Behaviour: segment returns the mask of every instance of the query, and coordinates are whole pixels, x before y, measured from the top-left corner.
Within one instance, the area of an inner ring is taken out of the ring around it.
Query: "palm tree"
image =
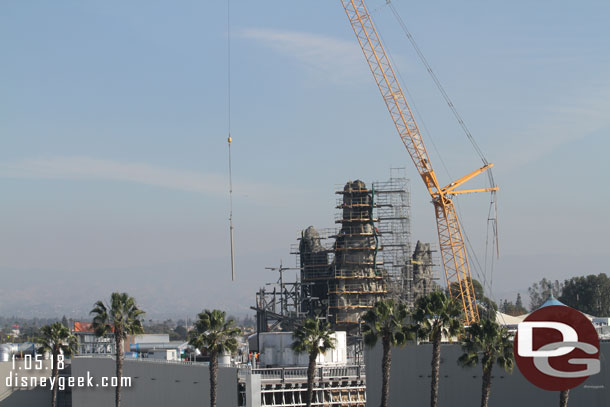
[[[441,339],[444,336],[450,339],[461,332],[461,323],[460,318],[462,310],[460,306],[452,298],[448,297],[442,292],[434,292],[426,296],[419,299],[417,303],[413,317],[415,324],[412,329],[420,339],[431,341],[433,345],[433,349],[431,367],[431,407],[437,407],[438,403],[438,394],[440,363],[441,346]]]
[[[567,390],[560,391],[560,407],[568,407],[569,391],[569,389]]]
[[[124,341],[128,335],[135,335],[143,333],[142,318],[145,312],[138,308],[134,298],[125,293],[115,292],[111,294],[110,304],[106,304],[101,301],[97,301],[90,313],[94,315],[92,325],[96,335],[100,337],[113,332],[114,336],[116,351],[116,375],[118,384],[115,391],[115,406],[120,407],[122,378],[123,374],[124,345]]]
[[[217,389],[218,357],[226,352],[236,352],[238,345],[236,338],[241,332],[240,328],[235,328],[233,319],[226,320],[226,312],[218,310],[205,310],[198,314],[198,319],[195,323],[195,329],[191,332],[190,337],[189,344],[200,350],[203,353],[208,353],[210,357],[209,367],[210,377],[210,407],[216,407]]]
[[[396,303],[391,299],[379,301],[375,304],[374,308],[366,312],[362,317],[364,342],[367,346],[372,347],[376,344],[378,340],[381,340],[383,348],[382,367],[382,388],[381,407],[387,407],[389,399],[391,357],[391,347],[403,345],[407,342],[408,335],[406,331],[405,320],[408,314],[406,306],[401,303]]]
[[[502,327],[492,320],[483,320],[482,322],[472,324],[466,329],[466,333],[462,346],[464,352],[457,361],[463,366],[474,366],[480,363],[483,371],[482,380],[482,384],[481,407],[487,407],[489,402],[491,387],[491,377],[493,365],[496,364],[509,373],[512,372],[514,366],[513,347],[507,328]]]
[[[58,359],[59,355],[69,356],[76,352],[77,348],[77,342],[76,338],[69,330],[69,329],[60,322],[56,322],[52,324],[44,326],[40,329],[40,337],[38,341],[41,345],[37,352],[50,352],[52,356],[51,362],[52,364],[52,377],[54,380],[52,389],[51,406],[57,407],[57,400],[58,388],[57,383],[59,375]]]
[[[335,348],[335,339],[331,337],[333,332],[330,327],[329,322],[315,318],[307,318],[293,333],[293,337],[294,341],[291,348],[297,353],[307,353],[309,356],[309,360],[307,372],[307,382],[306,403],[307,407],[311,407],[312,401],[314,377],[316,366],[316,360],[319,355]]]

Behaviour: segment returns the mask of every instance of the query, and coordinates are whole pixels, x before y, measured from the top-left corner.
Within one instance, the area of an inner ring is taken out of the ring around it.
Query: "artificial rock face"
[[[335,329],[349,330],[356,327],[362,313],[369,309],[380,299],[390,295],[415,300],[437,288],[434,278],[430,245],[418,242],[415,251],[412,256],[406,251],[399,264],[405,265],[402,271],[408,280],[404,284],[393,286],[391,293],[388,274],[383,263],[383,247],[377,219],[379,208],[389,207],[393,201],[388,201],[388,197],[376,188],[369,189],[362,180],[348,181],[342,189],[336,192],[338,195],[336,223],[341,226],[334,237],[332,248],[324,245],[322,236],[311,226],[302,232],[299,247],[301,268],[302,296],[301,309],[305,312],[327,315]],[[407,240],[399,239],[394,240],[388,239],[390,246]],[[389,235],[403,229],[390,228]],[[385,213],[387,219],[398,215]],[[395,192],[396,187],[392,187],[391,191]]]
[[[439,288],[438,284],[434,280],[433,264],[432,253],[430,243],[423,243],[418,241],[412,256],[413,272],[413,281],[412,286],[414,303],[420,298],[429,294]]]
[[[302,234],[299,247],[301,270],[301,281],[304,283],[302,287],[302,298],[305,299],[301,306],[303,312],[315,313],[324,310],[328,294],[328,288],[327,281],[330,275],[330,270],[328,262],[328,252],[321,243],[320,235],[313,226],[309,226]]]
[[[320,235],[313,226],[309,226],[303,233],[303,237],[302,237],[300,245],[300,249],[310,253],[319,252],[325,250],[321,243]]]
[[[340,193],[343,197],[340,205],[341,217],[337,221],[341,226],[334,244],[334,260],[331,266],[331,276],[329,280],[329,310],[332,320],[336,326],[347,329],[358,322],[361,314],[372,306],[386,291],[384,277],[381,269],[377,267],[381,261],[378,255],[380,247],[373,216],[374,200],[373,192],[367,189],[366,184],[359,180],[348,182]]]

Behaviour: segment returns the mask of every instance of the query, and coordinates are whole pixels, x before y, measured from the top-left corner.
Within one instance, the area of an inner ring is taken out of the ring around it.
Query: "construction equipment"
[[[456,190],[460,185],[491,168],[493,164],[487,163],[477,170],[441,188],[432,166],[420,132],[392,66],[370,15],[363,0],[341,0],[348,17],[373,75],[399,134],[431,196],[435,211],[441,256],[450,295],[462,304],[466,324],[480,321],[464,239],[452,197],[458,194],[498,190],[496,186],[478,189]]]

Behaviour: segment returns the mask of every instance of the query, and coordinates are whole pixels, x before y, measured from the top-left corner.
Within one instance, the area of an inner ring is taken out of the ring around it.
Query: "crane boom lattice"
[[[470,271],[465,244],[453,201],[451,199],[452,195],[463,193],[498,190],[496,187],[458,191],[455,189],[468,180],[492,167],[494,164],[489,164],[444,187],[439,185],[419,129],[376,29],[363,0],[341,0],[352,27],[400,137],[403,142],[430,194],[434,205],[442,261],[450,294],[463,305],[466,324],[479,321],[479,316]]]

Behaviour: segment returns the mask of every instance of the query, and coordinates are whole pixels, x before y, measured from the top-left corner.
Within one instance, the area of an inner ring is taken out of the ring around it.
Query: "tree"
[[[459,365],[472,367],[480,363],[482,367],[482,382],[481,407],[488,407],[491,388],[492,370],[495,363],[509,373],[512,372],[514,366],[513,347],[507,328],[502,327],[492,320],[483,320],[479,323],[473,323],[466,330],[465,338],[462,343],[463,354],[459,357],[458,361]]]
[[[450,339],[461,332],[461,322],[459,318],[463,311],[461,306],[453,299],[448,297],[442,292],[434,292],[429,295],[418,300],[413,318],[416,324],[411,328],[420,339],[431,341],[433,345],[433,350],[431,366],[432,370],[431,379],[431,407],[436,407],[438,404],[438,387],[440,366],[441,340],[443,335]]]
[[[114,336],[116,351],[116,375],[118,384],[115,390],[115,406],[120,407],[122,378],[123,374],[124,345],[124,341],[128,335],[134,335],[144,333],[142,319],[144,312],[137,306],[134,298],[125,293],[115,292],[111,294],[110,303],[106,304],[102,301],[97,301],[90,312],[93,316],[92,326],[96,335],[101,337],[113,332]]]
[[[525,307],[523,305],[522,299],[520,293],[518,293],[517,296],[515,304],[515,313],[517,313],[517,315],[523,315],[523,314],[527,313],[527,311]]]
[[[564,390],[560,391],[560,407],[568,407],[569,393],[570,390],[568,389],[569,390]]]
[[[485,317],[491,319],[495,318],[496,311],[498,310],[498,306],[494,301],[489,298],[485,296],[483,287],[479,281],[475,279],[471,279],[474,292],[477,302],[478,313],[481,317]],[[457,282],[451,283],[452,293],[459,293],[459,283]],[[464,285],[464,281],[462,284]]]
[[[510,315],[515,315],[515,304],[505,299],[505,300],[501,302],[499,309],[502,313]]]
[[[521,295],[517,294],[516,302],[514,303],[505,300],[501,303],[500,310],[502,312],[509,315],[516,316],[525,314],[527,311],[523,305]]]
[[[563,303],[584,313],[597,316],[603,316],[610,315],[610,280],[604,272],[598,275],[591,275],[580,277],[574,277],[564,283],[562,293],[558,298]]]
[[[316,360],[318,356],[335,347],[335,340],[331,336],[333,332],[330,327],[329,322],[314,318],[307,318],[302,324],[297,327],[293,333],[293,337],[294,341],[291,348],[297,353],[308,353],[309,359],[307,374],[306,406],[311,407],[312,401],[314,378],[316,366]]]
[[[200,350],[203,353],[209,354],[210,360],[209,364],[210,380],[210,407],[216,407],[217,393],[218,356],[229,352],[233,353],[237,351],[238,344],[236,337],[241,333],[241,329],[234,327],[235,321],[232,319],[226,319],[226,312],[218,310],[206,310],[198,314],[194,328],[190,334],[189,344]]]
[[[184,340],[188,339],[188,333],[187,329],[183,326],[177,326],[174,330],[170,332],[170,340],[172,336],[177,339],[174,340]]]
[[[380,339],[383,347],[382,368],[382,388],[381,407],[388,407],[389,397],[391,358],[391,348],[394,346],[404,345],[408,337],[406,329],[405,320],[408,314],[406,306],[401,303],[396,303],[390,299],[377,302],[373,308],[362,315],[364,344],[372,348]]]
[[[256,326],[256,322],[250,315],[246,315],[242,321],[242,326],[246,328],[255,328]]]
[[[51,373],[54,380],[54,384],[52,388],[51,399],[51,403],[52,407],[57,407],[57,402],[58,388],[57,383],[59,375],[59,363],[58,359],[59,355],[69,356],[76,352],[77,348],[77,341],[75,337],[69,330],[69,329],[60,322],[56,322],[52,324],[44,326],[40,329],[40,337],[38,341],[41,345],[38,351],[51,353],[52,368]]]
[[[19,337],[14,340],[19,343],[28,342],[32,342],[36,340],[36,338],[40,336],[39,328],[35,324],[29,325],[21,327]]]
[[[540,308],[552,293],[554,297],[558,298],[561,296],[563,288],[563,284],[556,280],[554,282],[545,278],[543,278],[540,282],[532,284],[528,289],[528,293],[530,298],[530,310],[533,311]]]

